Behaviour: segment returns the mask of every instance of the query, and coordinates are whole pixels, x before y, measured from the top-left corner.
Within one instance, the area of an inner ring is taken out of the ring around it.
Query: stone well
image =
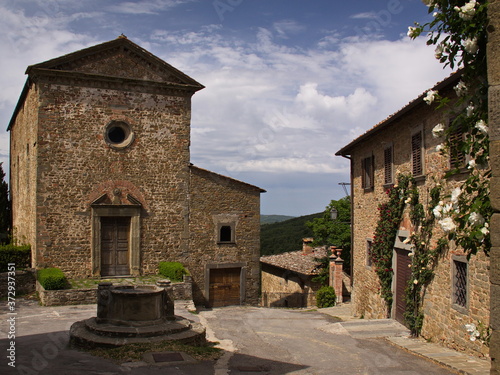
[[[95,317],[74,323],[70,329],[70,337],[71,343],[77,346],[96,347],[114,347],[136,343],[146,343],[166,341],[174,341],[193,344],[205,344],[205,329],[199,323],[195,323],[179,316],[175,316],[174,311],[173,291],[170,282],[159,282],[157,286],[114,286],[110,283],[103,283],[99,284],[97,295],[97,317]]]

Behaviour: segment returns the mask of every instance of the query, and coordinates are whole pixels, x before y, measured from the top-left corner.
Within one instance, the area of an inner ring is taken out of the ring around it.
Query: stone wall
[[[388,312],[385,302],[380,296],[380,283],[374,269],[367,261],[367,241],[373,238],[379,215],[378,205],[387,201],[386,189],[391,185],[384,185],[384,147],[393,144],[394,176],[400,174],[411,174],[411,136],[415,130],[422,129],[424,136],[424,177],[417,177],[421,203],[428,202],[428,191],[438,180],[449,193],[460,179],[467,178],[465,173],[447,180],[441,180],[442,173],[449,169],[449,159],[435,150],[440,141],[432,136],[431,129],[440,122],[447,124],[449,120],[442,111],[436,111],[434,106],[429,106],[421,102],[380,132],[375,133],[358,144],[352,152],[353,178],[353,277],[354,283],[352,296],[355,314],[367,318],[386,318],[388,314],[394,316],[394,311]],[[421,336],[432,341],[440,342],[455,348],[477,354],[484,354],[488,350],[478,342],[472,343],[464,327],[466,323],[489,323],[489,308],[488,275],[489,259],[483,253],[471,257],[468,264],[468,284],[469,298],[467,311],[459,311],[452,306],[452,277],[451,260],[454,255],[463,255],[460,249],[456,249],[450,242],[450,249],[440,257],[435,277],[427,289],[424,301],[425,318]],[[362,186],[362,159],[372,155],[375,159],[375,187],[366,191]],[[410,232],[413,230],[406,210],[400,229]],[[434,241],[445,236],[438,227],[434,229]],[[447,91],[440,91],[440,95],[455,95],[450,87]]]
[[[35,291],[35,274],[33,270],[16,270],[14,279],[15,283],[15,294],[16,298],[21,295],[27,294],[31,293]],[[9,272],[0,273],[0,298],[7,298],[8,294],[8,282],[12,280],[12,276],[9,280]]]
[[[97,302],[97,288],[79,289],[50,290],[45,290],[41,284],[36,280],[36,287],[41,305],[46,306],[69,305],[94,304]]]
[[[243,302],[249,304],[258,304],[259,282],[260,278],[259,269],[260,243],[260,189],[250,185],[192,166],[191,171],[190,217],[190,246],[191,252],[182,258],[181,262],[186,264],[193,276],[194,288],[194,300],[196,304],[208,301],[207,290],[208,277],[207,267],[216,265],[221,266],[233,264],[238,264],[242,266],[246,282]],[[233,226],[234,232],[234,242],[222,243],[218,241],[218,232],[221,224],[228,224]]]
[[[491,225],[490,229],[492,245],[491,254],[491,320],[492,334],[490,344],[490,356],[492,360],[491,374],[500,374],[500,235],[500,183],[500,71],[500,1],[496,0],[489,0],[488,11],[490,23],[488,30],[488,45],[487,54],[489,93],[489,115],[488,124],[490,131],[490,150],[492,174],[491,185],[491,200],[494,214],[491,220]]]
[[[36,198],[37,180],[37,163],[36,159],[37,153],[37,144],[38,114],[39,94],[34,84],[29,84],[30,90],[26,92],[26,97],[22,106],[14,122],[10,124],[10,179],[9,184],[11,195],[12,205],[13,235],[20,244],[32,244],[32,267],[36,267],[36,258],[35,254],[36,250],[33,245],[36,241],[36,206],[35,202]]]
[[[261,305],[265,307],[308,307],[316,305],[316,291],[322,286],[318,283],[312,282],[312,276],[304,275],[295,272],[270,265],[265,263],[261,263],[262,267],[261,272],[262,291],[261,300]]]

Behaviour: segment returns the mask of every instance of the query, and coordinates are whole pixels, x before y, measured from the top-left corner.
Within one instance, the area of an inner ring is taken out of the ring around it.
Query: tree
[[[2,167],[3,163],[0,163],[0,242],[6,242],[9,237],[11,226],[11,203],[9,197],[9,190],[7,182],[4,180],[5,174]]]
[[[305,224],[314,232],[314,245],[318,246],[325,245],[333,245],[343,250],[341,256],[344,261],[344,271],[350,273],[351,234],[350,226],[351,216],[351,204],[350,197],[347,196],[339,200],[332,200],[325,209],[322,217],[311,220]],[[332,220],[331,214],[333,207],[337,212],[337,216],[336,220]]]

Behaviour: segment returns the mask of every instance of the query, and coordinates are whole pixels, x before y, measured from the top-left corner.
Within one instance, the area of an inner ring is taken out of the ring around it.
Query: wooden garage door
[[[223,268],[221,269],[211,269],[210,272],[209,297],[209,303],[211,307],[217,307],[233,305],[240,305],[240,280],[241,268]]]
[[[113,276],[128,275],[130,274],[129,265],[129,243],[130,217],[101,217],[101,276]]]
[[[400,249],[396,249],[396,263],[397,267],[396,271],[395,300],[395,319],[401,323],[405,325],[404,317],[403,315],[406,309],[405,290],[408,284],[408,280],[410,279],[411,275],[411,269],[409,266],[411,263],[411,258],[408,256],[409,252],[405,250]]]

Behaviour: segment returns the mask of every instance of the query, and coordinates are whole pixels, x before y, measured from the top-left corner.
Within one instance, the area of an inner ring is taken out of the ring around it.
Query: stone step
[[[173,334],[181,332],[190,329],[191,323],[186,319],[178,318],[174,321],[169,321],[159,324],[144,326],[133,327],[129,326],[121,326],[108,323],[97,323],[96,318],[91,318],[84,321],[86,326],[87,330],[101,336],[116,337],[150,337]]]

